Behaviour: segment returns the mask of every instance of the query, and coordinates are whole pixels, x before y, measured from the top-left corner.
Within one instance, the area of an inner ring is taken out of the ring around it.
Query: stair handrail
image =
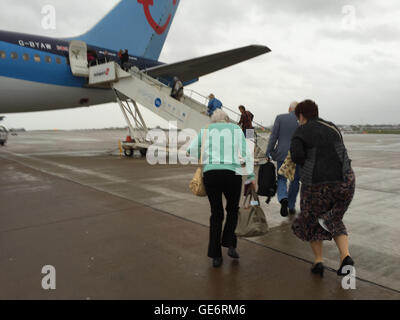
[[[192,89],[186,88],[185,86],[185,96],[186,96],[206,106],[208,106],[209,100],[209,98],[201,93]],[[143,80],[143,75],[145,75],[151,80],[156,80],[155,82],[151,84],[151,85],[162,88],[164,84],[162,83],[158,80],[150,76],[146,73],[147,70],[144,71],[137,68],[132,68],[130,73],[135,73],[140,75],[140,79]],[[241,115],[240,113],[225,105],[222,106],[222,107],[239,118],[240,120]],[[260,123],[256,121],[252,122],[257,125],[259,127],[264,129],[268,129]],[[195,98],[196,95],[202,99]]]
[[[185,95],[186,95],[195,100],[202,103],[202,102],[197,99],[195,99],[193,98],[193,94],[199,96],[204,99],[204,103],[207,107],[208,106],[209,98],[198,92],[192,89],[189,89],[185,88]],[[225,105],[223,105],[223,109],[225,109],[232,113],[240,118],[241,116],[241,114],[239,112],[235,111],[229,107]],[[254,123],[261,128],[266,129],[267,129],[266,127],[256,121],[253,121],[253,123]],[[188,91],[190,94],[189,96],[187,93]]]

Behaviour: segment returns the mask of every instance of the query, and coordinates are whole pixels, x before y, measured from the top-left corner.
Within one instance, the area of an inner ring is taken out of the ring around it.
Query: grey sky
[[[319,104],[322,117],[340,124],[365,123],[400,123],[400,3],[396,0],[324,0],[254,0],[250,1],[234,0],[182,0],[160,59],[165,62],[171,62],[252,44],[262,44],[272,48],[271,53],[200,79],[200,82],[188,87],[205,95],[213,91],[228,106],[235,108],[240,104],[246,105],[264,125],[271,125],[277,114],[286,112],[291,101],[312,98]],[[107,13],[119,0],[66,0],[0,0],[0,29],[59,37],[78,35],[86,31]],[[117,106],[113,104],[82,109],[12,115],[8,115],[5,124],[10,127],[25,127],[31,129],[56,128],[82,128],[124,126],[124,121]],[[46,4],[53,4],[57,10],[57,31],[46,31],[41,28],[41,7]],[[148,112],[144,113],[151,126],[166,123]],[[353,9],[355,14],[352,20]]]

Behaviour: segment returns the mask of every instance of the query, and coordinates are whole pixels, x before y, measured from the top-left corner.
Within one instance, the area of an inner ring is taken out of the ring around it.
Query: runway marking
[[[108,184],[109,183],[126,183],[130,181],[123,179],[114,177],[114,176],[95,171],[88,169],[83,169],[68,165],[64,165],[56,162],[55,161],[45,160],[30,156],[29,155],[17,154],[10,151],[2,150],[2,152],[6,153],[16,158],[25,159],[38,162],[42,164],[45,164],[53,166],[79,174],[87,175],[106,180]],[[47,169],[43,169],[42,167],[38,168],[37,167],[28,165],[29,164],[18,162],[32,168],[50,174],[65,178],[68,178],[68,180],[74,180],[70,177],[56,172],[51,171]]]
[[[174,175],[174,179],[189,179],[188,182],[192,178],[194,173],[189,173],[191,174]],[[154,182],[159,181],[164,181],[171,180],[171,178],[169,177],[159,177],[161,178],[157,178],[145,179],[144,181]]]

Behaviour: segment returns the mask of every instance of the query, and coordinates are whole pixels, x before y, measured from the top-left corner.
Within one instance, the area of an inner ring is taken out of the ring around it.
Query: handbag
[[[259,198],[253,188],[251,193],[245,197],[243,207],[239,209],[238,219],[238,223],[236,228],[235,233],[238,237],[242,237],[246,238],[262,236],[268,233],[269,229],[267,221],[264,212],[260,206]],[[254,202],[250,201],[254,198]]]
[[[278,172],[279,175],[283,176],[289,180],[292,181],[294,180],[296,169],[296,165],[292,160],[290,150],[288,154],[288,155],[280,168]]]
[[[271,200],[275,195],[277,191],[277,176],[276,178],[277,171],[275,165],[268,158],[268,162],[260,166],[258,177],[258,189],[257,194],[260,196],[266,196],[267,198],[266,203],[269,204]]]
[[[201,144],[201,153],[199,165],[189,185],[189,188],[193,194],[200,197],[204,197],[208,195],[207,194],[204,183],[203,176],[203,157],[205,140],[207,132],[207,128],[205,128]]]

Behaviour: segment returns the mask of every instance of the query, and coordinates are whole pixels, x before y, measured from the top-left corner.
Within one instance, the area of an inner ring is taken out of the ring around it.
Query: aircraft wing
[[[253,58],[271,51],[268,47],[257,45],[248,46],[223,52],[205,56],[171,64],[166,64],[147,69],[147,74],[155,78],[167,78],[176,76],[183,82],[190,81],[211,73]]]

